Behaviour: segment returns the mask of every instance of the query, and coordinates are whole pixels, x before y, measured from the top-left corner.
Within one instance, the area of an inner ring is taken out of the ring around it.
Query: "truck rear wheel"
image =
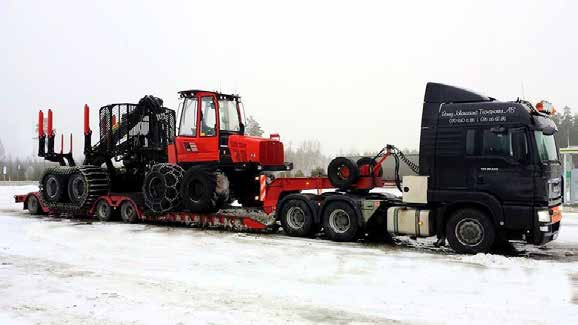
[[[112,207],[104,200],[99,200],[96,205],[95,208],[95,214],[97,218],[101,221],[110,221],[112,218]]]
[[[128,223],[134,223],[136,222],[138,217],[137,212],[137,210],[135,206],[132,202],[128,201],[124,201],[120,206],[120,215],[123,222]]]
[[[333,201],[328,204],[323,213],[323,228],[328,238],[334,241],[345,242],[354,240],[357,236],[359,228],[357,215],[355,211],[348,203],[339,201]]]
[[[295,237],[309,237],[314,229],[314,215],[307,203],[302,200],[296,199],[291,199],[284,204],[281,210],[280,217],[280,221],[284,231],[287,235]]]
[[[450,245],[456,252],[461,253],[470,254],[485,253],[489,252],[493,245],[495,240],[496,234],[494,226],[488,215],[476,209],[461,209],[452,214],[446,226],[446,237]]]

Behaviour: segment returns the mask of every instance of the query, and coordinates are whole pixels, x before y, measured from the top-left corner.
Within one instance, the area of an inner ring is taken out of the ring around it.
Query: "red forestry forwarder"
[[[137,104],[121,103],[101,107],[99,114],[100,140],[92,147],[92,131],[89,124],[89,108],[85,105],[84,111],[85,161],[77,167],[72,155],[72,145],[69,153],[63,153],[64,139],[61,135],[61,149],[59,153],[54,150],[53,112],[48,110],[48,129],[44,133],[43,112],[39,112],[39,155],[49,161],[58,162],[61,166],[48,168],[40,180],[40,191],[16,197],[32,213],[64,214],[78,216],[94,216],[103,221],[113,220],[117,213],[124,222],[134,222],[138,220],[183,222],[192,224],[239,229],[273,229],[278,219],[276,210],[281,207],[290,218],[280,220],[286,232],[292,235],[308,236],[320,231],[322,224],[319,215],[309,221],[307,216],[320,207],[321,196],[299,193],[304,190],[338,188],[347,188],[356,193],[367,195],[370,189],[384,185],[381,168],[372,168],[382,165],[371,158],[364,158],[359,161],[359,167],[346,158],[336,159],[329,168],[333,178],[275,178],[269,172],[292,170],[292,163],[284,162],[284,150],[278,134],[272,134],[269,139],[245,135],[240,97],[211,91],[189,90],[180,92],[180,126],[176,135],[175,111],[163,107],[162,99],[146,95]],[[354,237],[347,233],[345,238],[336,232],[335,239],[350,240]],[[242,207],[230,206],[235,199]]]

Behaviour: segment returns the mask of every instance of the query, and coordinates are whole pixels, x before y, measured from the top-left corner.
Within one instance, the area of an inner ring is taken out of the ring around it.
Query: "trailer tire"
[[[345,242],[353,241],[357,237],[359,230],[358,217],[355,211],[350,204],[340,201],[335,201],[328,203],[323,212],[323,228],[327,237],[334,241]]]
[[[120,208],[120,215],[123,222],[128,223],[135,223],[138,219],[137,209],[133,203],[133,202],[129,201],[125,201],[121,203]]]
[[[191,167],[186,172],[183,178],[180,192],[183,204],[185,208],[193,212],[213,212],[216,210],[218,201],[217,186],[217,182],[215,173],[207,168],[197,167]]]
[[[109,221],[112,219],[112,208],[108,203],[108,202],[104,200],[100,200],[96,203],[95,208],[95,214],[98,219],[99,220],[104,222]]]
[[[32,215],[38,215],[42,214],[42,212],[38,198],[34,195],[29,195],[26,199],[26,205],[28,212]]]
[[[311,236],[315,228],[314,215],[307,203],[299,199],[291,199],[284,204],[281,210],[280,217],[280,221],[284,231],[288,235],[294,237],[306,237]]]
[[[352,186],[359,178],[359,169],[356,163],[350,159],[345,157],[338,157],[333,159],[328,166],[328,172],[327,170],[328,177],[332,185],[339,189],[346,189]]]
[[[446,237],[452,249],[458,253],[469,254],[486,253],[490,251],[494,243],[496,236],[495,228],[491,220],[486,213],[476,209],[466,208],[457,211],[452,214],[446,225]]]

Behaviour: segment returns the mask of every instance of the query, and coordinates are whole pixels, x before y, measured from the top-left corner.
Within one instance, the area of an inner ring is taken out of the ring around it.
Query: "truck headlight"
[[[538,218],[539,222],[548,223],[552,222],[551,221],[551,219],[550,214],[548,210],[539,210],[538,212],[537,210]]]

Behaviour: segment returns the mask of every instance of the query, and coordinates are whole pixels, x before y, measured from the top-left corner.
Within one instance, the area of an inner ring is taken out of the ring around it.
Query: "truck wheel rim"
[[[290,227],[294,229],[300,229],[304,226],[305,220],[305,214],[303,210],[299,207],[292,207],[288,210],[287,214],[288,216],[287,221]]]
[[[467,246],[475,246],[479,245],[482,241],[484,237],[484,231],[483,227],[479,221],[475,219],[470,218],[466,218],[459,221],[455,229],[455,233],[456,237],[461,244]]]
[[[337,209],[330,213],[329,220],[329,224],[332,229],[337,233],[345,233],[350,229],[351,225],[351,221],[349,216],[347,212],[341,209]]]
[[[58,191],[59,185],[56,179],[54,178],[49,178],[47,181],[46,188],[47,186],[46,192],[47,196],[51,198],[54,198],[56,195]]]

